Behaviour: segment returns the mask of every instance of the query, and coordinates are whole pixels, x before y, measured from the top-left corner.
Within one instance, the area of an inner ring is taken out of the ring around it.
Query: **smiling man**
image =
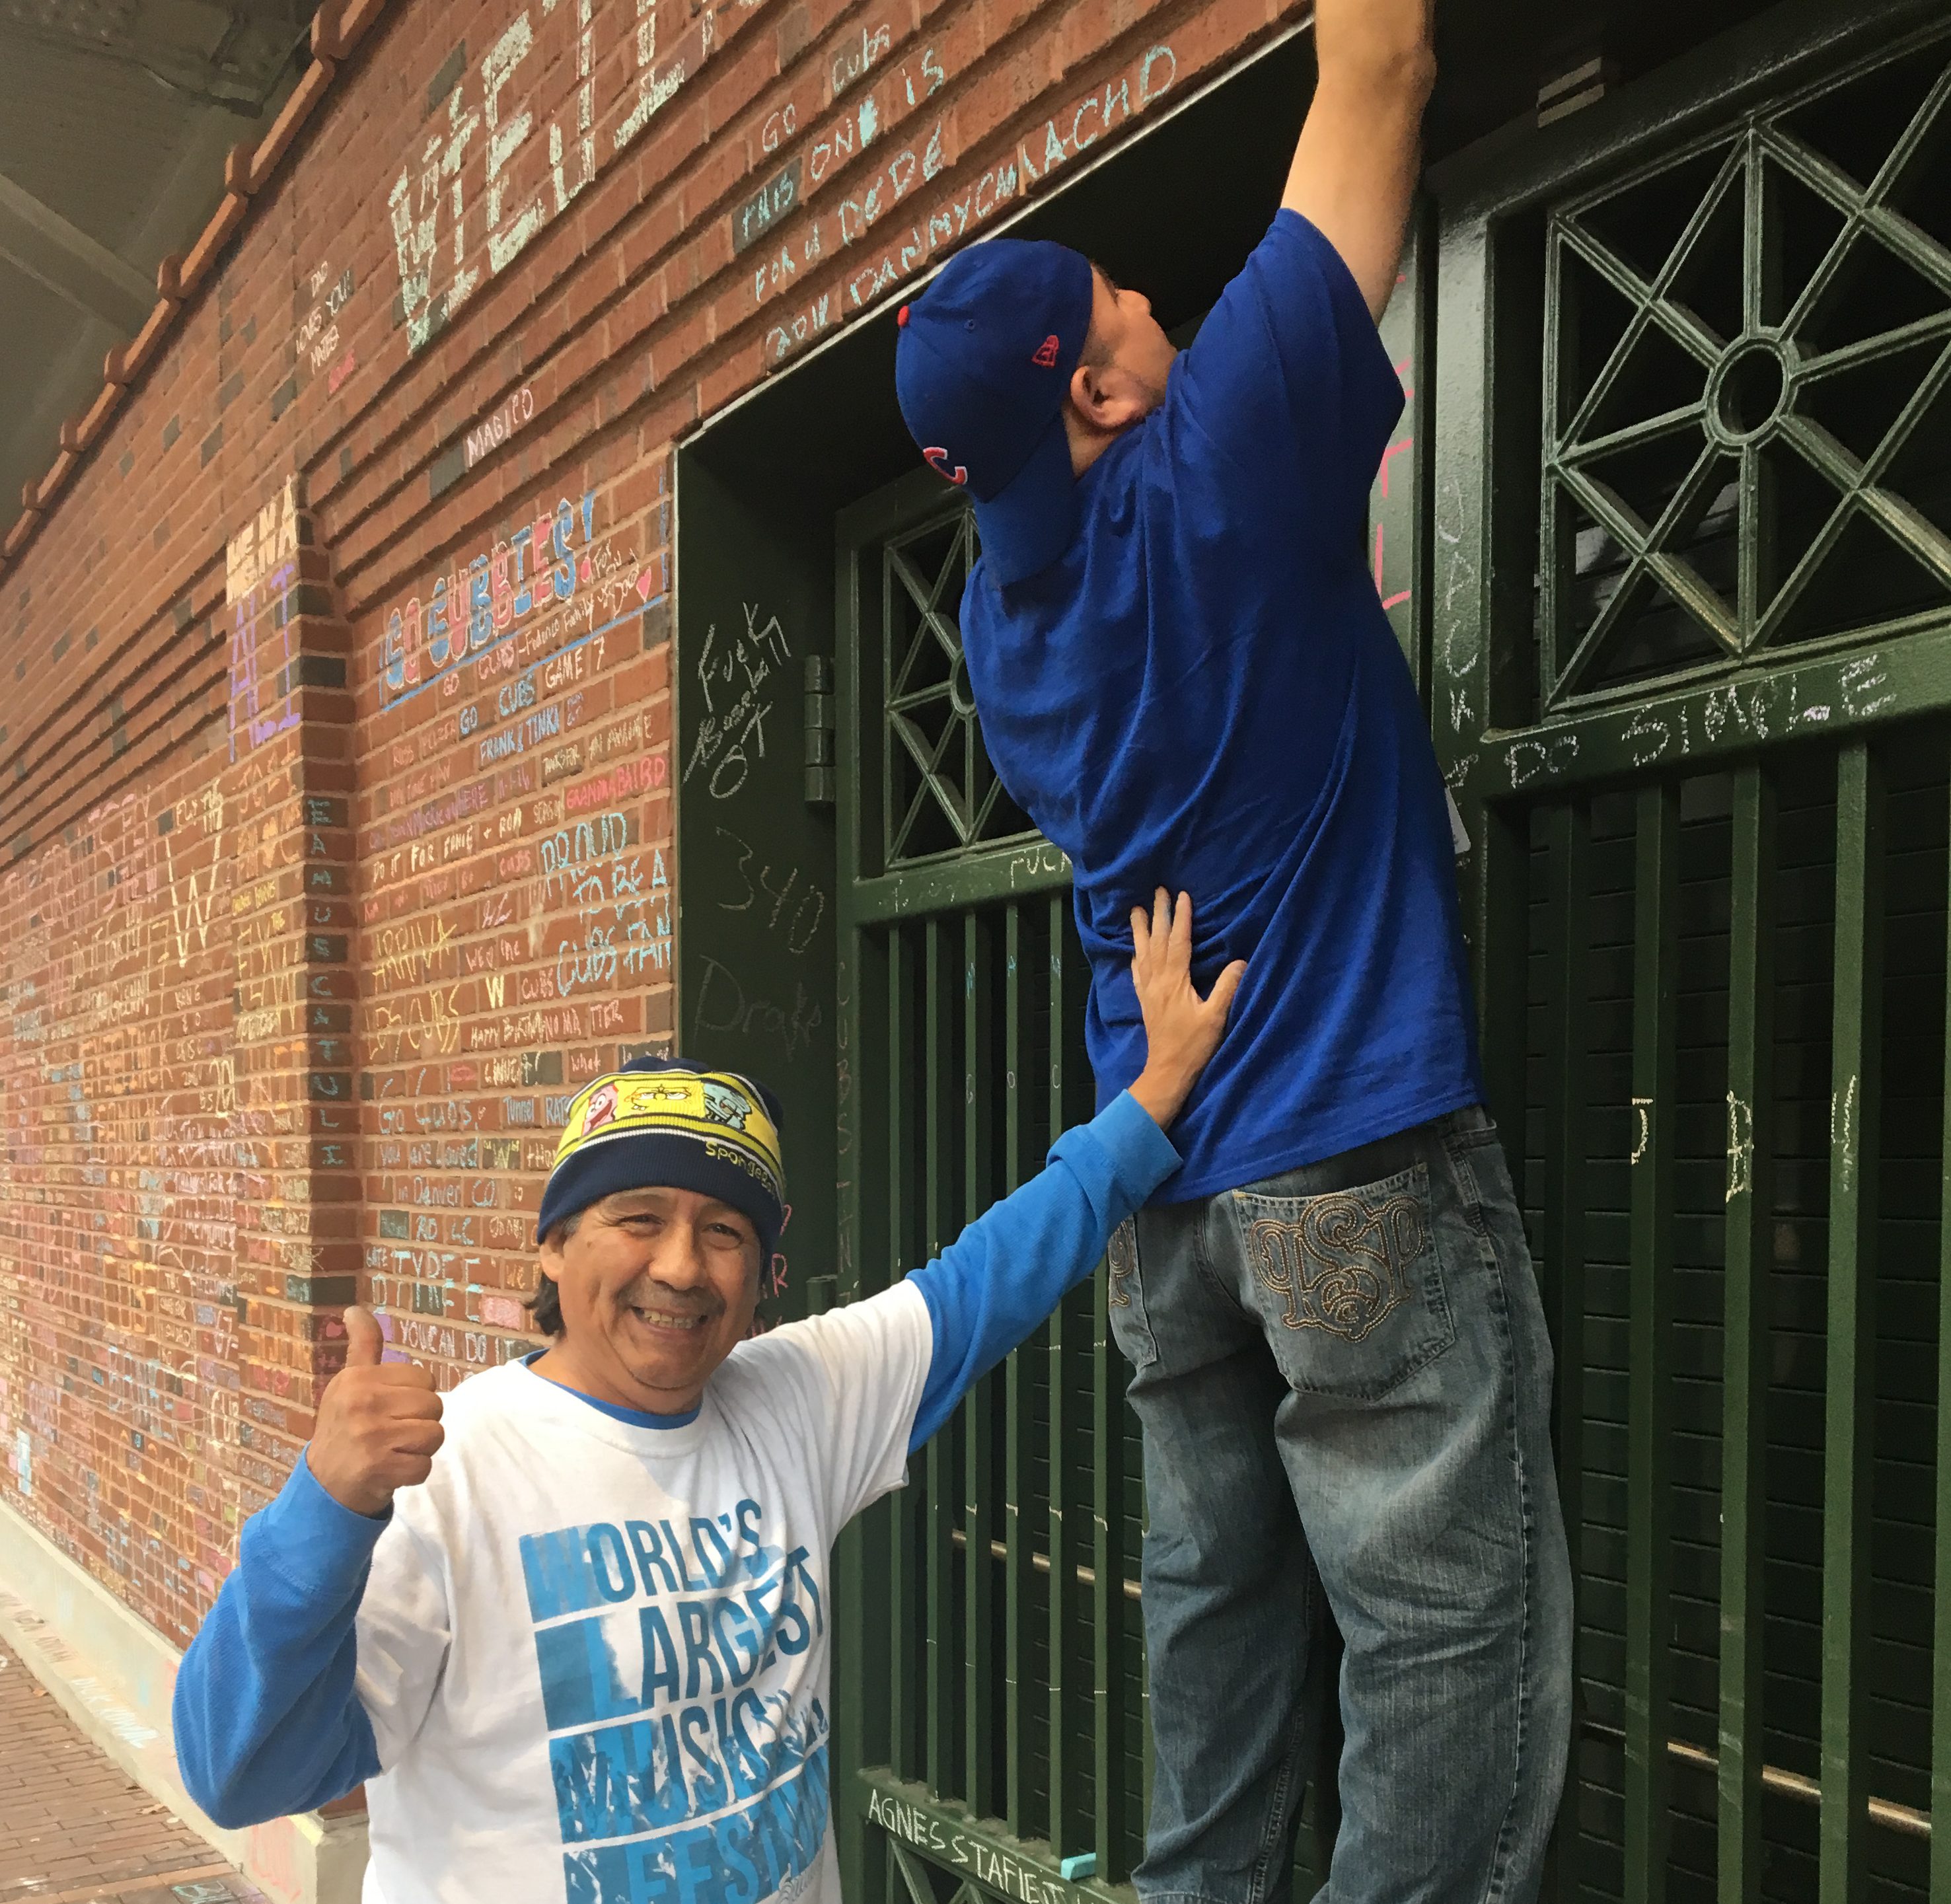
[[[1240,969],[1228,969],[1203,1000],[1191,985],[1191,908],[1160,896],[1152,921],[1134,915],[1134,976],[1151,1047],[1142,1075],[1091,1123],[1060,1138],[1043,1173],[969,1227],[937,1260],[873,1298],[748,1339],[785,1212],[779,1107],[751,1079],[648,1058],[589,1085],[573,1102],[538,1215],[542,1272],[534,1310],[548,1348],[466,1382],[442,1403],[428,1371],[387,1356],[373,1316],[348,1309],[347,1365],[324,1389],[314,1437],[279,1497],[245,1525],[237,1565],[183,1662],[174,1702],[177,1753],[189,1793],[217,1823],[234,1828],[326,1802],[367,1781],[372,1830],[367,1903],[745,1904],[840,1896],[828,1820],[831,1546],[845,1522],[904,1479],[908,1453],[1101,1257],[1109,1235],[1180,1162],[1163,1134],[1219,1040]]]

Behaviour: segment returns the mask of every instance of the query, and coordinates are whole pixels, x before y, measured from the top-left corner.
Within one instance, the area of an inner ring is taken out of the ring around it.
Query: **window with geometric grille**
[[[1631,694],[1650,683],[1754,664],[1790,646],[1888,638],[1951,618],[1951,45],[1943,41],[1758,112],[1708,142],[1554,208],[1548,216],[1540,649],[1547,707]]]
[[[1031,822],[1004,790],[983,745],[957,618],[964,583],[979,552],[974,514],[965,504],[882,547],[883,865],[888,869],[1034,833]]]

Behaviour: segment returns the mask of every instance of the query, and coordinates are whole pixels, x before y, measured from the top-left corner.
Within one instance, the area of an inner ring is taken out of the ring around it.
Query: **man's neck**
[[[1109,449],[1122,432],[1105,432],[1094,429],[1082,422],[1073,409],[1066,409],[1064,420],[1074,479],[1080,479]]]
[[[688,1393],[651,1389],[613,1373],[587,1367],[566,1341],[555,1343],[530,1366],[534,1373],[595,1400],[642,1413],[663,1416],[683,1416],[695,1412],[701,1403],[702,1388]]]

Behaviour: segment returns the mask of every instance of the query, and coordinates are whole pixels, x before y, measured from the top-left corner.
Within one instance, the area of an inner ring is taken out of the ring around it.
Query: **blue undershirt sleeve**
[[[943,1425],[968,1389],[1041,1324],[1070,1289],[1088,1276],[1103,1254],[1111,1234],[1179,1166],[1179,1154],[1150,1115],[1126,1091],[1090,1123],[1066,1131],[1051,1149],[1044,1170],[966,1228],[953,1246],[911,1277],[925,1299],[933,1326],[933,1354],[909,1445],[917,1449]]]
[[[351,1790],[381,1768],[372,1725],[355,1693],[355,1622],[376,1544],[391,1518],[370,1519],[342,1506],[315,1481],[303,1456],[276,1499],[245,1523],[237,1563],[183,1659],[173,1690],[173,1728],[180,1772],[190,1796],[218,1826],[233,1830],[316,1807]]]

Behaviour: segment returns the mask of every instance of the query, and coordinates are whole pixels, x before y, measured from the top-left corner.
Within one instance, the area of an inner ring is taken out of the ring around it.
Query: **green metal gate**
[[[843,1556],[844,1591],[862,1609],[859,1658],[841,1674],[842,1735],[858,1740],[866,1829],[841,1814],[850,1881],[901,1904],[944,1904],[962,1888],[1043,1904],[1123,1887],[1141,1851],[1150,1752],[1139,1603],[1143,1487],[1138,1429],[1123,1397],[1130,1371],[1109,1336],[1102,1271],[976,1392],[916,1462],[910,1487],[866,1519]],[[932,473],[921,473],[841,519],[838,861],[841,1288],[869,1294],[951,1242],[961,1226],[1035,1172],[1057,1134],[1092,1114],[1094,1093],[1082,1035],[1088,971],[1075,932],[1068,860],[1038,835],[997,783],[982,744],[957,624],[963,582],[976,548],[973,514]],[[1300,1876],[1308,1895],[1332,1828],[1304,1834]]]
[[[1934,1592],[1951,1561],[1951,1325],[1944,1035],[1951,688],[1951,42],[1940,8],[1798,8],[1503,158],[1461,163],[1440,178],[1432,694],[1439,750],[1474,838],[1469,910],[1496,1110],[1516,1150],[1560,1348],[1559,1459],[1580,1587],[1580,1731],[1556,1856],[1562,1897],[1809,1900],[1951,1898],[1951,1851],[1930,1818],[1951,1783],[1951,1595]]]
[[[951,1242],[963,1224],[1035,1171],[1055,1133],[1091,1114],[1093,1090],[1080,1039],[1086,972],[1070,915],[1068,863],[1038,837],[994,780],[976,721],[955,620],[975,535],[963,501],[926,473],[842,520],[841,751],[840,870],[841,1274],[844,1285],[869,1294]],[[867,1613],[859,1733],[872,1775],[870,1866],[886,1858],[920,1904],[933,1904],[935,1885],[972,1881],[991,1893],[1022,1890],[1000,1861],[1062,1887],[1061,1860],[1094,1851],[1099,1871],[1122,1877],[1138,1843],[1143,1695],[1137,1620],[1139,1508],[1136,1444],[1125,1416],[1122,1363],[1107,1337],[1102,1281],[1076,1292],[1043,1334],[981,1386],[917,1462],[913,1485],[867,1522],[857,1545]],[[1034,1839],[1047,1848],[1040,1859],[1008,1841]]]
[[[1951,851],[1951,29],[1917,0],[1843,10],[1811,0],[1558,126],[1439,173],[1416,379],[1435,453],[1407,493],[1429,498],[1396,609],[1475,848],[1462,864],[1493,1102],[1520,1178],[1559,1347],[1561,1474],[1580,1585],[1579,1730],[1553,1879],[1555,1899],[1841,1904],[1951,1899],[1951,1849],[1930,1821],[1950,1786],[1951,1434],[1946,1008]],[[842,1551],[843,1591],[860,1612],[835,1683],[856,1784],[836,1799],[848,1884],[878,1904],[1079,1896],[1123,1884],[1139,1851],[1149,1753],[1139,1618],[1140,1464],[1098,1278],[980,1391]],[[961,501],[925,473],[841,517],[838,552],[840,1292],[883,1288],[1035,1168],[1053,1133],[1091,1108],[1067,868],[997,787],[982,748],[954,620],[975,532]],[[1333,1819],[1312,1800],[1297,1894],[1310,1895]]]

